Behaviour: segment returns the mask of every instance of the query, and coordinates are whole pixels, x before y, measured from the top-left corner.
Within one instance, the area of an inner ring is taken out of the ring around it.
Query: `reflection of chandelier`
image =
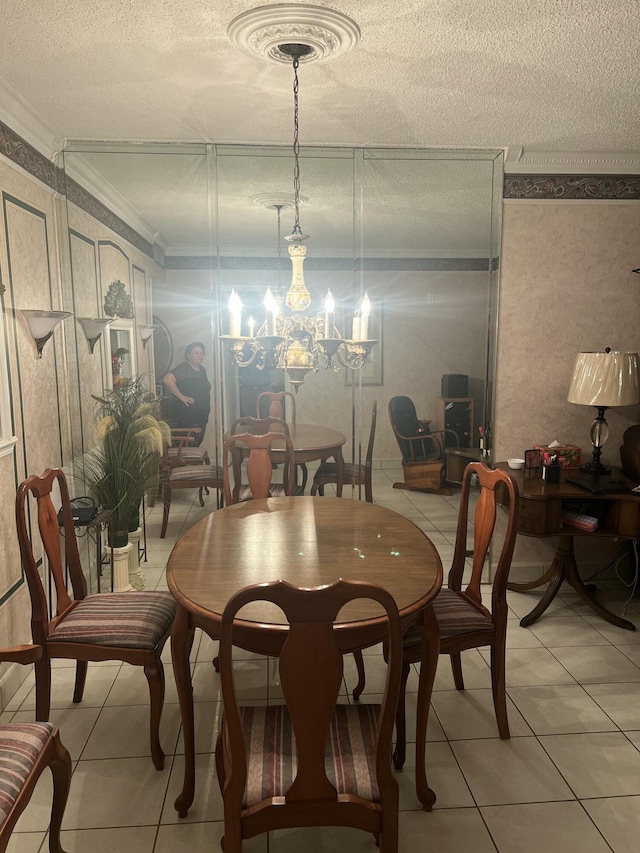
[[[312,52],[312,48],[304,44],[279,44],[278,51],[292,58],[294,75],[294,137],[293,142],[294,164],[294,187],[293,200],[295,219],[292,233],[284,238],[291,243],[288,250],[292,265],[292,280],[284,302],[291,313],[286,316],[269,288],[264,299],[266,318],[254,337],[254,323],[251,317],[248,322],[249,337],[242,337],[242,302],[233,290],[228,305],[230,314],[229,335],[221,336],[230,349],[235,364],[240,367],[254,365],[257,369],[274,368],[285,370],[296,391],[309,371],[330,368],[338,373],[342,366],[355,370],[362,368],[376,340],[368,340],[368,324],[370,312],[370,302],[366,292],[356,307],[353,319],[351,339],[342,338],[335,322],[335,302],[330,290],[326,294],[322,311],[315,318],[305,314],[311,303],[311,296],[305,284],[303,270],[306,248],[303,242],[309,235],[303,235],[299,221],[300,185],[298,119],[298,70],[300,58]],[[280,254],[280,234],[278,226],[278,254]],[[281,206],[274,205],[278,211],[278,224]]]

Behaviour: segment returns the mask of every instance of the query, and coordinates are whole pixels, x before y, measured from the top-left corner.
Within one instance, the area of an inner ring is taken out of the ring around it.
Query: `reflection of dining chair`
[[[195,437],[202,432],[201,428],[175,428],[171,427],[171,446],[165,448],[165,467],[181,467],[193,465],[210,465],[210,458],[206,449],[200,446],[194,445]],[[154,507],[156,499],[156,493],[153,489],[149,495],[149,506]],[[162,488],[162,479],[159,477],[158,488],[158,493],[161,494]]]
[[[279,418],[286,421],[286,407],[290,408],[290,414],[289,423],[296,425],[296,401],[295,396],[292,392],[284,391],[274,392],[270,391],[266,391],[259,394],[257,400],[257,416],[261,417],[261,404],[264,408],[264,401],[268,401],[269,405],[268,414],[270,416]],[[308,476],[308,471],[305,463],[300,463],[296,466],[302,471],[302,483],[301,487],[303,492],[306,487]]]
[[[224,807],[224,848],[227,853],[240,853],[243,839],[288,826],[351,826],[373,833],[382,851],[398,851],[398,785],[391,768],[390,752],[401,665],[400,619],[392,596],[378,585],[343,581],[313,589],[299,589],[281,580],[266,584],[247,587],[231,597],[222,614],[220,634],[220,674],[224,713],[216,748],[216,766]],[[271,601],[283,611],[289,625],[279,658],[279,675],[285,705],[239,706],[235,689],[232,656],[235,614],[243,607],[254,600]],[[388,618],[388,668],[382,705],[338,703],[343,674],[342,655],[333,623],[342,607],[352,599],[374,599]]]
[[[209,489],[216,490],[218,495],[217,507],[221,507],[221,500],[223,484],[223,479],[221,467],[208,464],[184,464],[182,457],[185,448],[179,445],[177,454],[172,462],[163,457],[160,463],[160,482],[163,499],[163,517],[160,538],[165,538],[167,529],[173,491],[187,489],[198,489],[198,498],[200,506],[204,506],[203,492],[209,494]]]
[[[161,654],[172,625],[177,605],[170,593],[165,591],[141,591],[87,595],[86,583],[80,559],[66,479],[61,469],[47,469],[41,477],[31,476],[19,486],[16,497],[16,516],[19,545],[31,600],[31,628],[34,643],[42,646],[43,655],[35,664],[36,700],[36,720],[45,721],[49,719],[51,694],[51,660],[55,658],[76,660],[76,678],[73,700],[76,704],[82,700],[89,661],[119,661],[143,668],[149,685],[150,701],[150,742],[152,759],[156,769],[163,769],[164,757],[159,738],[159,729],[164,699],[164,673]],[[39,571],[42,564],[39,544],[34,548],[29,531],[36,520],[45,555],[51,586],[55,593],[55,615],[49,619],[49,606]],[[51,492],[58,487],[64,522],[60,528]],[[31,512],[27,523],[28,498],[30,491],[37,500],[37,513]],[[65,576],[67,572],[72,586],[72,597],[67,590]]]
[[[344,470],[343,485],[364,485],[365,493],[365,498],[367,502],[373,503],[372,484],[372,462],[377,413],[377,401],[373,402],[370,432],[364,465],[357,463],[344,463]],[[311,489],[311,495],[319,494],[324,496],[324,486],[338,483],[338,466],[336,462],[323,461],[316,472]]]
[[[202,428],[180,428],[172,427],[171,432],[172,446],[168,448],[167,453],[170,464],[193,465],[203,464],[210,465],[210,458],[207,450],[200,445],[194,445],[195,438],[202,433]]]
[[[294,473],[295,467],[295,458],[293,444],[287,433],[281,431],[262,434],[239,433],[231,434],[225,442],[223,452],[223,479],[226,506],[246,500],[296,494]],[[273,468],[271,453],[273,445],[277,445],[277,449],[281,454],[283,443],[285,456],[282,484],[271,483]],[[248,450],[247,470],[248,484],[241,484],[241,455]],[[228,459],[231,458],[234,483],[231,487]]]
[[[491,673],[493,700],[500,738],[509,738],[505,685],[505,649],[507,618],[506,586],[517,532],[518,502],[518,489],[512,478],[504,471],[490,469],[482,462],[472,462],[465,469],[461,490],[460,505],[453,560],[446,587],[442,587],[432,603],[440,634],[440,654],[450,654],[456,690],[464,690],[461,657],[462,650],[487,646],[491,649]],[[403,637],[403,676],[396,723],[397,739],[394,761],[396,769],[402,769],[405,757],[406,736],[405,721],[405,690],[411,664],[421,661],[421,633],[419,627],[411,627]],[[492,583],[491,604],[489,608],[482,603],[481,588],[483,570],[496,524],[498,490],[500,503],[508,499],[507,524]],[[478,475],[480,488],[473,518],[473,550],[468,550],[470,486],[473,473]],[[418,726],[426,727],[429,706],[426,701],[426,707],[418,707]],[[466,586],[462,588],[467,556],[472,558],[471,574]],[[359,684],[353,694],[355,699],[359,698],[363,685]]]
[[[5,851],[15,824],[27,805],[40,776],[48,766],[51,770],[53,781],[53,801],[49,831],[49,850],[53,853],[64,853],[60,843],[60,829],[69,792],[72,768],[69,753],[60,741],[58,730],[47,722],[35,723],[8,723],[0,725],[0,851]],[[32,663],[42,657],[42,646],[26,645],[10,649],[0,649],[0,662]]]
[[[450,430],[431,431],[430,422],[418,419],[413,401],[407,396],[392,397],[389,403],[389,415],[394,434],[401,452],[404,482],[394,482],[394,488],[422,491],[431,491],[440,494],[450,494],[450,490],[444,487],[445,467],[445,447],[458,445],[458,435]]]

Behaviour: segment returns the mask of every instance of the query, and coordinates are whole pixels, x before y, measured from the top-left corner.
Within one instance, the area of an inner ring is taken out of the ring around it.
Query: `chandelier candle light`
[[[311,304],[311,295],[305,284],[303,269],[306,252],[304,241],[309,238],[301,230],[299,218],[300,194],[300,177],[298,119],[298,69],[301,59],[310,58],[314,52],[314,47],[303,43],[287,43],[276,45],[280,58],[287,57],[292,60],[294,76],[294,135],[293,144],[294,166],[294,191],[293,195],[294,225],[292,233],[284,238],[290,243],[288,251],[292,265],[292,280],[284,302],[290,314],[282,312],[272,290],[268,288],[264,299],[265,319],[254,338],[255,321],[251,316],[248,321],[249,337],[242,337],[242,303],[234,289],[228,302],[229,316],[229,335],[219,336],[227,345],[237,366],[242,367],[253,365],[260,370],[274,367],[285,371],[296,392],[309,371],[329,368],[338,373],[342,366],[354,370],[363,368],[376,340],[368,340],[368,323],[372,305],[366,292],[362,297],[354,313],[351,339],[342,338],[335,322],[336,302],[329,289],[321,309],[315,317],[304,314]],[[280,237],[278,228],[278,253],[280,248]],[[283,205],[273,205],[279,212]]]

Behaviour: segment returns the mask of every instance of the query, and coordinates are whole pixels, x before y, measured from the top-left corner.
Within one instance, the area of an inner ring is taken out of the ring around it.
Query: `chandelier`
[[[311,295],[305,284],[303,269],[306,252],[305,242],[309,237],[302,232],[299,215],[300,197],[299,131],[298,108],[298,70],[300,59],[314,52],[311,46],[298,43],[278,44],[279,54],[290,57],[293,66],[294,122],[293,150],[294,160],[294,185],[293,190],[294,225],[292,233],[284,238],[290,243],[288,250],[292,265],[292,280],[284,300],[280,293],[275,296],[269,287],[264,298],[265,317],[254,336],[255,323],[251,317],[248,321],[249,336],[242,336],[242,303],[234,289],[228,302],[229,316],[229,334],[220,336],[227,346],[236,365],[241,368],[253,365],[257,370],[276,368],[285,371],[296,392],[309,371],[328,369],[338,373],[342,367],[352,370],[362,369],[376,341],[368,339],[368,328],[371,305],[366,292],[355,307],[350,339],[343,337],[335,321],[336,307],[331,290],[327,291],[322,308],[314,317],[305,313],[311,305]],[[278,211],[278,268],[280,271],[280,211],[283,205],[273,205]]]

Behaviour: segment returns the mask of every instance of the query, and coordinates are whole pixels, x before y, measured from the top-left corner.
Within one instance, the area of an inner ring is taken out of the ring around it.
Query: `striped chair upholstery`
[[[176,611],[176,604],[171,594],[163,591],[140,591],[93,595],[80,600],[70,612],[49,634],[50,641],[84,643],[107,646],[124,646],[140,649],[153,649],[170,628]]]
[[[248,759],[246,788],[242,808],[249,808],[267,798],[284,796],[297,774],[296,742],[289,713],[286,705],[261,707],[242,706],[241,713]],[[375,802],[379,802],[379,791],[375,771],[376,727],[380,706],[372,704],[352,705],[336,705],[325,752],[325,770],[327,777],[339,794],[350,794]]]
[[[398,785],[391,768],[391,746],[401,673],[402,648],[399,612],[391,595],[379,585],[338,580],[331,585],[310,589],[298,588],[282,580],[252,585],[232,595],[224,609],[220,627],[220,680],[224,710],[216,748],[216,770],[224,804],[224,850],[242,850],[242,840],[275,829],[304,826],[350,826],[372,833],[386,853],[398,853]],[[280,609],[287,624],[279,651],[279,675],[284,700],[258,707],[240,703],[236,685],[237,669],[233,664],[233,649],[239,639],[237,613],[256,600]],[[345,668],[337,623],[345,605],[363,598],[375,603],[375,612],[383,614],[388,631],[387,648],[388,669],[381,704],[349,705],[340,699]]]
[[[54,731],[54,727],[48,723],[29,723],[27,724],[8,724],[0,726],[0,825],[6,820],[40,755]]]
[[[473,633],[477,631],[493,632],[494,628],[491,616],[488,611],[483,612],[468,600],[454,590],[443,587],[434,600],[433,609],[438,621],[441,640],[451,638],[463,634]],[[421,642],[420,630],[413,625],[403,637],[403,647],[419,646]]]
[[[167,455],[170,465],[210,465],[210,460],[207,450],[201,447],[171,447],[167,449]]]

